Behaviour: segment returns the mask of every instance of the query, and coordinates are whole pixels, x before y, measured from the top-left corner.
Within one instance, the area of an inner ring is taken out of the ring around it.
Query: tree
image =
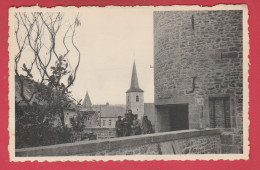
[[[59,118],[63,132],[63,137],[65,137],[67,131],[65,123],[64,107],[72,101],[69,89],[74,83],[80,62],[80,52],[74,41],[77,27],[81,25],[79,18],[76,16],[73,22],[65,21],[63,13],[49,13],[35,12],[33,13],[15,13],[16,22],[15,35],[18,49],[15,58],[15,80],[19,87],[19,91],[17,95],[21,96],[21,101],[16,102],[16,131],[19,132],[22,139],[22,129],[30,130],[38,128],[37,134],[40,140],[48,134],[43,134],[39,127],[47,130],[53,127],[53,120]],[[21,109],[19,105],[22,103],[26,105]],[[25,87],[29,85],[30,86],[29,93],[27,88]],[[74,66],[71,61],[76,61]]]

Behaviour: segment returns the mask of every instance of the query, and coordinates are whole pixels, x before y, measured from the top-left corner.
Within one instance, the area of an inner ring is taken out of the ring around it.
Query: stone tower
[[[233,139],[237,140],[234,142],[243,153],[243,51],[243,34],[242,30],[243,26],[243,11],[239,10],[223,10],[219,11],[158,11],[154,12],[154,79],[156,115],[156,120],[155,131],[158,132],[187,129],[208,128],[226,128],[234,130]]]
[[[144,113],[144,99],[143,95],[144,91],[143,90],[139,88],[138,78],[137,77],[137,73],[136,69],[135,62],[134,62],[133,66],[131,82],[130,89],[126,91],[126,109],[128,110],[132,110],[133,114],[137,114],[139,119],[140,119],[143,117]]]

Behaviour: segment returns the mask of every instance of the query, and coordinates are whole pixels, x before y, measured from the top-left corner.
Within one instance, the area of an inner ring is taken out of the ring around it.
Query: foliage
[[[84,124],[84,120],[83,115],[82,117],[79,113],[77,116],[78,117],[74,117],[70,118],[70,122],[72,127],[72,134],[70,138],[70,140],[71,142],[80,141],[84,139],[84,135],[86,135],[83,130],[84,130],[85,125]]]
[[[16,133],[15,139],[16,137],[15,144],[16,148],[32,147],[63,143],[70,142],[70,137],[72,134],[71,129],[66,128],[66,133],[64,133],[64,129],[60,126],[54,126],[54,118],[43,113],[39,114],[45,108],[43,108],[35,103],[33,103],[35,104],[31,107],[26,106],[22,107],[17,104],[16,105],[15,110],[16,108],[16,122],[15,135]]]
[[[84,119],[80,114],[76,117],[74,117],[70,118],[70,122],[73,130],[76,132],[81,132],[83,131],[85,126],[84,123]]]
[[[80,61],[80,52],[74,42],[76,28],[81,25],[77,16],[72,23],[69,23],[66,27],[62,13],[46,13],[36,12],[34,13],[16,13],[15,16],[17,22],[15,32],[18,51],[15,57],[15,80],[19,87],[16,91],[16,96],[20,96],[21,100],[16,102],[15,106],[16,110],[15,116],[16,122],[16,147],[36,146],[70,142],[71,130],[66,127],[65,122],[64,108],[73,101],[69,89],[73,84],[75,80]],[[57,50],[57,43],[63,44],[65,51]],[[70,56],[71,49],[69,47],[73,48],[77,53]],[[55,120],[59,119],[60,125],[54,125]],[[76,65],[73,67],[70,60],[76,61]],[[30,51],[32,55],[32,59],[27,56]],[[63,34],[61,39],[57,38]],[[71,46],[67,45],[69,41]]]

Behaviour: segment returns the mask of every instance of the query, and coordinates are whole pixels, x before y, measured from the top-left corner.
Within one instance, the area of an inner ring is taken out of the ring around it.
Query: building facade
[[[132,75],[130,89],[126,91],[126,109],[128,110],[132,110],[133,114],[137,114],[139,119],[140,119],[143,117],[144,113],[144,91],[140,88],[139,87],[138,79],[137,74],[135,62],[134,62],[132,71]]]
[[[207,128],[221,128],[230,129],[233,134],[231,137],[234,143],[237,143],[242,151],[243,131],[243,62],[242,11],[178,11],[174,12],[162,11],[154,12],[154,73],[156,120],[156,126],[155,128],[157,132],[186,129]]]
[[[118,120],[118,116],[124,117],[126,110],[125,105],[111,105],[108,102],[104,105],[93,105],[93,110],[100,113],[98,118],[99,120],[99,127],[104,128],[115,128],[116,121]]]
[[[99,125],[99,121],[98,121],[100,113],[94,110],[93,111],[93,106],[90,98],[88,92],[86,92],[82,105],[83,106],[79,109],[78,109],[79,114],[83,117],[84,121],[85,128],[86,127],[97,127]]]

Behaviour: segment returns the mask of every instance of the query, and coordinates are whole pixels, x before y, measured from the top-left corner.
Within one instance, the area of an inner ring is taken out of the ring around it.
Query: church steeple
[[[139,84],[138,81],[136,67],[135,62],[134,60],[132,74],[130,89],[126,91],[128,92],[125,93],[132,92],[143,92],[143,90],[139,88]]]
[[[144,91],[141,89],[140,89],[138,81],[136,68],[135,61],[133,64],[132,75],[130,88],[126,93],[126,109],[128,110],[132,110],[132,113],[138,115],[138,118],[142,119],[142,118],[144,114]]]
[[[89,96],[88,91],[87,91],[84,99],[82,107],[88,110],[89,111],[93,111],[92,104]]]

